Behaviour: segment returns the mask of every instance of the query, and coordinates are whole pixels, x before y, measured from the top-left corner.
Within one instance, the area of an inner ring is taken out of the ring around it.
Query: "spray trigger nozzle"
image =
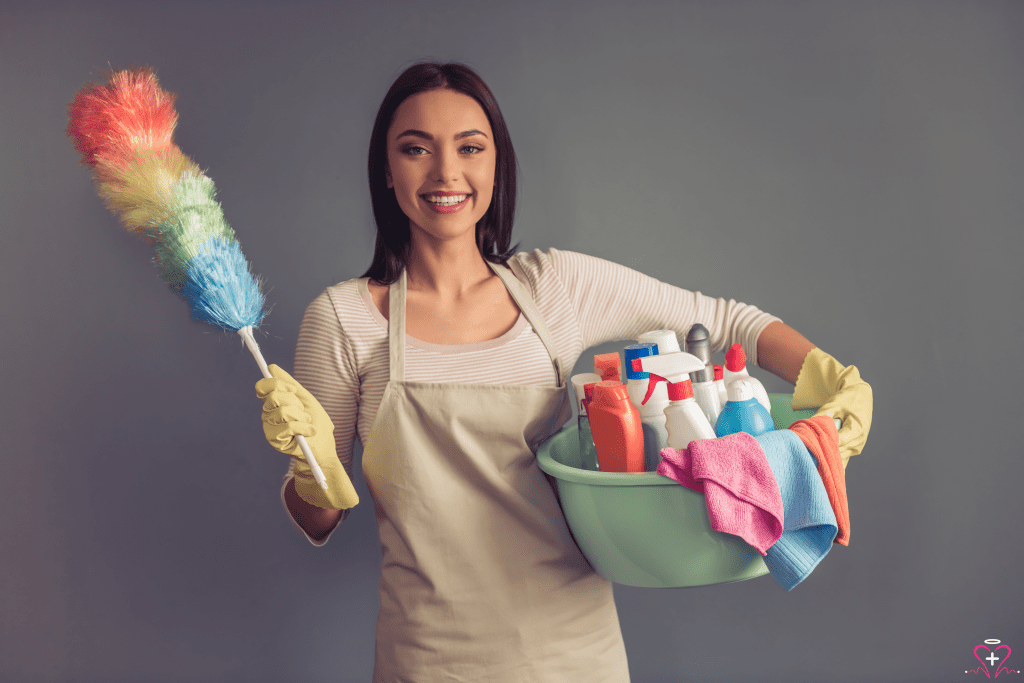
[[[669,381],[664,377],[660,376],[652,372],[649,373],[649,382],[648,389],[641,405],[646,405],[647,402],[653,394],[657,386],[657,383],[661,381]],[[632,362],[637,363],[639,359],[636,359]]]

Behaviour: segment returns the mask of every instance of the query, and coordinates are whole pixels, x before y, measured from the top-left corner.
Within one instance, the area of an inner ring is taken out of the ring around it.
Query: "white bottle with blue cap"
[[[669,404],[668,391],[659,385],[660,391],[655,391],[645,404],[644,399],[648,391],[649,377],[647,372],[640,370],[634,370],[634,360],[657,354],[657,344],[647,342],[635,344],[625,347],[624,352],[627,381],[627,390],[631,401],[637,408],[640,414],[644,440],[645,464],[645,471],[655,471],[661,460],[660,450],[667,446],[668,433],[666,427],[666,417],[664,411]]]

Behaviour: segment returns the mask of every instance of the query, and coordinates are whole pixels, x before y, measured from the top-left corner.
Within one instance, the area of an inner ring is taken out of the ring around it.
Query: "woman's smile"
[[[431,209],[439,213],[454,213],[464,208],[467,204],[467,200],[473,193],[459,192],[434,192],[421,195],[422,199],[427,202]]]

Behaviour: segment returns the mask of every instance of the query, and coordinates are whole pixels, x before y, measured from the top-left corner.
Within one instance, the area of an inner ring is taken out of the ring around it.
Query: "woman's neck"
[[[418,239],[414,233],[411,245],[407,270],[407,286],[410,291],[417,291],[446,298],[460,298],[476,288],[484,281],[495,275],[482,256],[474,240],[434,240]]]

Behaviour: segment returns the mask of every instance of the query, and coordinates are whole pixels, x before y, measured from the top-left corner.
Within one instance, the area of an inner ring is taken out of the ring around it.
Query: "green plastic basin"
[[[560,501],[569,527],[577,543],[596,571],[611,581],[635,587],[686,587],[735,582],[762,576],[768,572],[760,553],[737,536],[711,529],[704,496],[656,473],[604,473],[580,469],[577,426],[572,422],[542,445],[536,454],[540,468],[556,480]],[[814,410],[792,411],[790,394],[769,394],[775,428],[786,428],[796,420],[812,416]]]

